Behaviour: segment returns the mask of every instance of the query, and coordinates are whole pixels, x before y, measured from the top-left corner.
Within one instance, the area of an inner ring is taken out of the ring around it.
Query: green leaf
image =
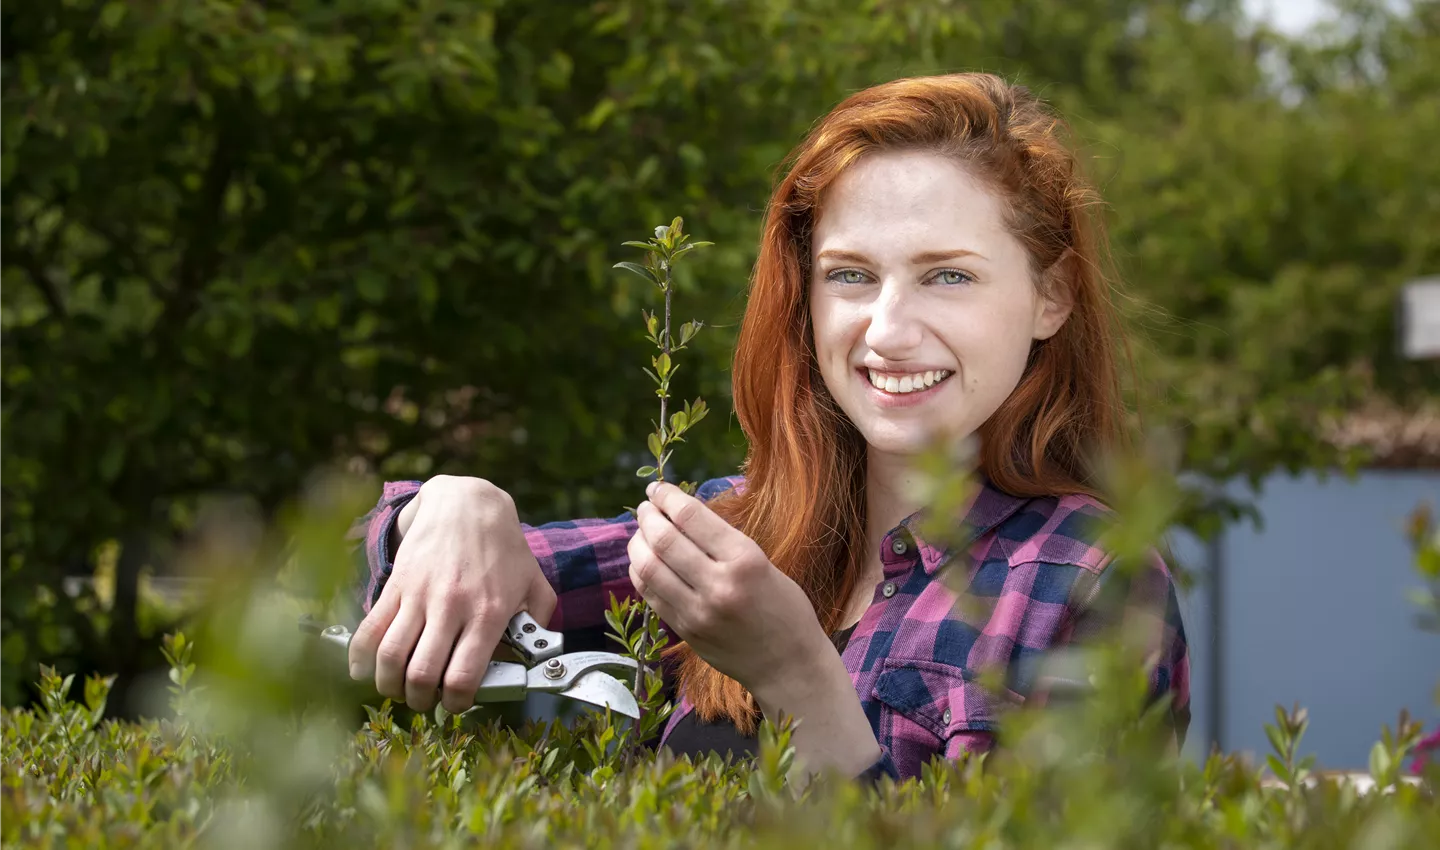
[[[107,483],[112,482],[118,477],[124,463],[127,451],[127,445],[123,440],[116,438],[107,445],[101,457],[98,471],[101,480]]]
[[[613,99],[607,97],[599,101],[589,114],[582,119],[581,123],[584,128],[592,131],[600,128],[611,115],[615,112],[617,105]]]
[[[1369,770],[1372,777],[1378,782],[1384,782],[1388,779],[1391,762],[1390,754],[1381,742],[1377,742],[1372,746],[1369,756]]]
[[[646,478],[654,475],[656,471],[656,467],[647,465],[639,468],[636,472],[637,477]]]
[[[646,267],[636,263],[627,261],[622,261],[614,265],[613,268],[622,269],[629,271],[639,276],[652,283],[659,283],[660,281]]]
[[[660,435],[652,432],[647,439],[647,443],[652,455],[658,460],[662,457],[663,448],[662,439]]]
[[[1264,728],[1266,734],[1275,753],[1283,756],[1287,753],[1288,749],[1285,745],[1280,730],[1275,726],[1267,724]]]
[[[671,357],[666,353],[661,353],[658,357],[652,360],[656,368],[656,371],[661,378],[668,377],[671,373]]]
[[[108,30],[114,30],[123,20],[127,10],[126,3],[115,0],[115,2],[109,2],[103,8],[101,14],[101,23],[102,27]]]

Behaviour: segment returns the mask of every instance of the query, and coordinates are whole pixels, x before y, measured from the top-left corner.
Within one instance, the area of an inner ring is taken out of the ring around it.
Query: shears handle
[[[553,658],[563,653],[563,636],[558,632],[548,630],[540,626],[537,621],[526,612],[522,611],[512,616],[502,639],[520,654],[528,666],[532,666],[538,662]]]
[[[563,654],[563,637],[561,633],[545,629],[527,612],[522,611],[512,617],[502,637],[503,642],[510,646],[522,657],[527,667]],[[346,647],[352,635],[349,629],[339,625],[325,626],[312,617],[307,616],[300,618],[299,629]]]

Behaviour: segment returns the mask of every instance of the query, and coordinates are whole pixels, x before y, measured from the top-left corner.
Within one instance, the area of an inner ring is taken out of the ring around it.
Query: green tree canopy
[[[1417,2],[1401,15],[1376,2],[1349,4],[1350,27],[1324,42],[1298,42],[1242,27],[1235,3],[1126,0],[860,3],[831,0],[618,0],[550,5],[486,0],[121,3],[71,0],[4,10],[3,186],[4,698],[14,702],[36,659],[82,653],[104,670],[133,671],[135,576],[189,528],[206,493],[243,494],[271,512],[319,465],[338,462],[389,477],[455,472],[491,477],[512,493],[529,519],[613,513],[630,498],[651,410],[637,318],[651,293],[612,268],[625,240],[677,215],[718,245],[679,276],[687,313],[709,323],[676,395],[705,395],[717,412],[686,456],[705,460],[686,477],[733,470],[744,444],[727,406],[728,357],[765,201],[777,164],[810,124],[849,91],[905,74],[993,70],[1032,86],[1070,115],[1108,200],[1131,315],[1147,334],[1138,358],[1144,380],[1162,388],[1147,412],[1183,428],[1186,468],[1218,477],[1337,463],[1322,422],[1376,394],[1411,407],[1437,394],[1437,376],[1393,354],[1393,300],[1402,281],[1440,267],[1440,161],[1429,153],[1440,127],[1440,3]],[[122,543],[110,640],[67,612],[59,576],[89,570],[105,542]]]

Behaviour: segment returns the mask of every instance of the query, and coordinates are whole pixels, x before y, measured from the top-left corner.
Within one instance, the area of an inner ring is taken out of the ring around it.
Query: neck
[[[921,507],[914,495],[918,476],[911,469],[912,459],[906,456],[887,454],[867,449],[866,464],[866,526],[867,550],[876,552],[884,535]]]

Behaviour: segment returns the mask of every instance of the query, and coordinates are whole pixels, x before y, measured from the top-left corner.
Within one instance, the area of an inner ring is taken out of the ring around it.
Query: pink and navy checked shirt
[[[913,778],[934,755],[952,759],[991,748],[997,724],[1009,706],[1043,702],[1061,681],[1040,677],[1039,663],[1049,650],[1077,643],[1122,620],[1128,635],[1140,634],[1156,663],[1150,674],[1150,698],[1171,694],[1170,712],[1177,743],[1182,742],[1189,723],[1189,653],[1172,575],[1158,556],[1124,578],[1120,606],[1096,606],[1100,593],[1119,581],[1107,555],[1093,544],[1105,508],[1084,496],[1018,498],[1004,493],[983,481],[964,521],[971,537],[968,588],[964,605],[940,573],[949,553],[924,542],[915,531],[920,515],[913,515],[887,534],[881,545],[884,576],[841,655],[884,755],[861,778]],[[523,525],[524,534],[559,602],[548,627],[564,634],[568,651],[605,647],[605,613],[611,593],[621,600],[636,595],[628,576],[627,545],[638,525],[629,512],[618,517]],[[362,519],[369,571],[360,604],[367,614],[392,569],[390,537],[399,510],[413,497],[421,482],[387,482],[377,507]],[[711,479],[696,494],[706,501],[744,482],[739,477]],[[661,737],[660,746],[692,706],[683,694]],[[980,673],[1002,671],[1005,685],[998,693],[979,684]]]

